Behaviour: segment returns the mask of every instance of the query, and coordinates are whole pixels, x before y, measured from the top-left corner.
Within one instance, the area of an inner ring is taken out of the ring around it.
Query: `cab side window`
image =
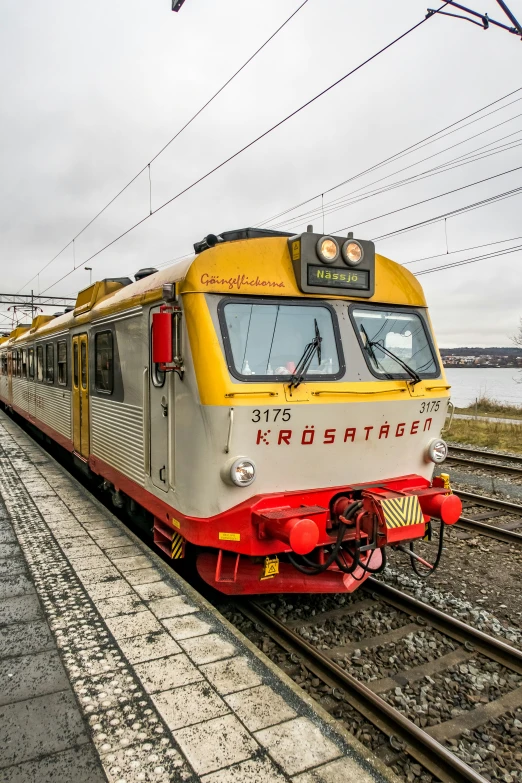
[[[67,385],[67,343],[64,341],[59,341],[57,347],[57,352],[58,384],[63,386]]]
[[[36,376],[38,381],[43,381],[43,376],[44,374],[43,370],[44,366],[43,355],[43,346],[39,345],[36,350],[37,352],[37,372]]]
[[[46,364],[45,379],[48,384],[54,384],[54,347],[51,343],[46,346]]]
[[[106,394],[112,394],[114,387],[114,365],[113,336],[111,331],[104,331],[95,335],[95,389]]]

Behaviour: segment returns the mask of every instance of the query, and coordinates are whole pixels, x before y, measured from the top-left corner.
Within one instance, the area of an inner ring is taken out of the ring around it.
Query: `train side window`
[[[63,386],[67,385],[67,343],[64,341],[59,341],[57,347],[57,355],[58,379],[58,384]]]
[[[36,351],[37,361],[36,376],[38,381],[43,381],[43,345],[38,345]]]
[[[95,389],[108,394],[112,394],[114,385],[113,337],[111,331],[104,331],[95,335]]]
[[[19,377],[21,376],[21,351],[17,350],[15,353],[16,376]]]
[[[27,349],[22,349],[21,354],[21,373],[23,378],[27,378]]]
[[[75,388],[78,388],[79,381],[78,364],[78,344],[76,341],[73,346],[73,384]]]
[[[80,350],[81,354],[81,385],[84,390],[87,388],[87,351],[86,342],[82,340]]]
[[[34,378],[34,348],[29,348],[28,353],[28,372],[29,378]]]
[[[46,368],[45,379],[48,384],[54,384],[54,347],[51,343],[46,346]]]

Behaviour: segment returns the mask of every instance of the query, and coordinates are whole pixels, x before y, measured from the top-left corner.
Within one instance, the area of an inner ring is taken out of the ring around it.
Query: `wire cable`
[[[453,268],[464,265],[472,264],[485,259],[494,258],[513,253],[518,252],[522,249],[522,244],[514,247],[505,249],[463,260],[441,265],[414,273],[417,277],[421,275],[436,272],[444,269]]]
[[[487,243],[482,243],[478,245],[460,249],[444,253],[435,254],[427,257],[424,257],[405,262],[400,262],[404,266],[436,258],[445,257],[459,253],[477,249],[484,247],[489,247],[493,245],[522,239],[522,236],[519,236],[511,238]]]
[[[502,200],[518,195],[522,192],[522,186],[513,189],[462,207],[452,210],[437,216],[402,228],[377,237],[372,237],[372,241],[375,242],[417,229],[438,222],[447,218],[456,216],[496,202]]]
[[[393,161],[401,158],[412,152],[422,148],[483,119],[495,113],[504,109],[522,99],[521,97],[484,115],[459,128],[454,127],[468,119],[505,100],[518,92],[522,91],[522,87],[520,87],[471,113],[438,131],[411,145],[351,177],[344,180],[336,185],[317,194],[279,213],[256,224],[259,227],[269,223],[320,197],[381,167]],[[454,128],[448,133],[444,132]]]
[[[437,14],[424,18],[391,41],[358,65],[275,124],[213,168],[148,214],[99,250],[80,263],[84,265],[141,225],[154,215],[195,187],[281,126],[335,88],[375,59],[416,30]],[[72,269],[41,292],[45,293],[60,282],[70,276],[76,269]],[[442,7],[447,6],[447,1]]]
[[[500,173],[451,190],[405,206],[364,220],[355,222],[353,225],[359,226],[403,211],[432,201],[461,191],[506,175],[522,169],[522,165]],[[352,225],[341,228],[335,229],[332,233],[335,235],[341,232],[352,228]]]
[[[383,194],[404,186],[409,185],[468,164],[483,160],[495,155],[514,149],[522,144],[522,140],[516,139],[489,150],[483,149],[496,142],[491,142],[465,154],[440,164],[432,168],[395,182],[390,183],[374,190],[354,197],[354,194],[365,189],[360,188],[329,203],[326,209],[319,208],[299,216],[299,222],[285,221],[271,226],[276,229],[282,227],[296,228],[322,214],[331,214],[352,205],[372,197]],[[518,130],[500,139],[497,142],[522,132]],[[389,177],[385,177],[375,182],[379,182]],[[369,183],[366,188],[377,183]],[[421,161],[412,165],[418,165]],[[403,171],[411,166],[397,172]]]
[[[89,227],[130,187],[142,173],[148,170],[149,174],[149,211],[152,216],[150,166],[194,121],[258,55],[298,13],[309,1],[305,0],[298,7],[270,36],[235,72],[211,97],[140,170],[99,212],[61,249],[50,261],[41,268],[39,272],[26,283],[17,293],[21,291],[52,263]]]

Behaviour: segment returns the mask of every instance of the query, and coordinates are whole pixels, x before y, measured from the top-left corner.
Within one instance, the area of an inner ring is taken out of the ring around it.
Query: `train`
[[[154,544],[174,561],[190,558],[202,579],[224,594],[315,593],[350,593],[385,567],[387,547],[404,550],[420,570],[434,567],[414,551],[414,544],[431,535],[433,522],[440,522],[440,535],[461,516],[461,502],[451,489],[448,474],[433,475],[448,453],[442,435],[451,396],[420,283],[405,267],[379,254],[370,240],[314,233],[312,226],[301,234],[252,228],[210,234],[194,244],[194,254],[163,269],[143,268],[133,277],[98,280],[79,292],[74,306],[54,315],[40,315],[0,339],[0,405],[68,453],[76,466],[111,494],[114,505],[146,520]]]

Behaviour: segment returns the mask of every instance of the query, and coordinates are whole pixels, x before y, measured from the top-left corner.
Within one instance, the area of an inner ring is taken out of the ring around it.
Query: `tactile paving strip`
[[[140,681],[121,653],[87,594],[84,587],[42,518],[14,468],[17,462],[23,467],[17,457],[20,448],[12,440],[4,441],[0,462],[0,486],[19,541],[33,576],[35,585],[62,652],[62,659],[72,685],[83,711],[88,714],[93,739],[109,781],[116,783],[135,781],[162,783],[191,780],[193,772],[161,718],[153,702],[143,689]],[[34,492],[40,492],[40,486],[33,486]]]

